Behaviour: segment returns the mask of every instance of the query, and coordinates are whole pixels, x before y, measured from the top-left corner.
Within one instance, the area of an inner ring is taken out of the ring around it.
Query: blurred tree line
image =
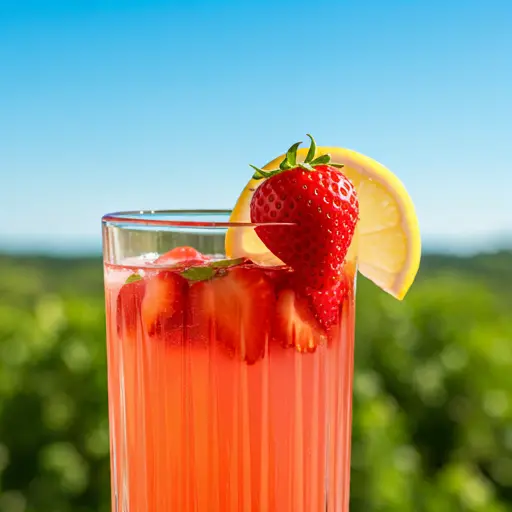
[[[417,282],[404,302],[400,304],[361,278],[358,287],[356,370],[354,388],[353,451],[351,497],[351,512],[501,512],[512,510],[512,252],[501,253],[471,257],[425,256]],[[110,507],[104,311],[101,261],[97,259],[64,259],[0,256],[0,512],[108,512]]]

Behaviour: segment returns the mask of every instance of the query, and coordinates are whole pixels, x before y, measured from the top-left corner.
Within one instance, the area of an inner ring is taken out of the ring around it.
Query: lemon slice
[[[342,171],[353,183],[358,193],[360,212],[360,219],[357,226],[357,258],[359,271],[378,286],[399,300],[403,298],[413,282],[419,267],[421,248],[419,226],[413,203],[403,184],[391,171],[373,159],[351,150],[332,147],[317,147],[316,154],[330,154],[332,163],[344,164]],[[252,227],[233,227],[228,230],[226,237],[226,255],[230,258],[247,257],[262,265],[282,265],[281,261],[269,252]],[[255,190],[263,181],[251,179],[242,192],[230,216],[230,222],[250,222],[250,203]],[[282,155],[265,166],[263,170],[276,169],[285,156]],[[297,161],[303,161],[307,154],[307,148],[302,148],[297,151]]]

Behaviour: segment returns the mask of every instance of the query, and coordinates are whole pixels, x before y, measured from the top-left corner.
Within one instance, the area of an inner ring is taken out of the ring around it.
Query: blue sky
[[[147,208],[230,208],[251,172],[247,163],[263,164],[310,131],[320,144],[350,147],[378,159],[401,177],[415,200],[426,243],[452,249],[512,243],[512,170],[509,155],[512,138],[512,2],[506,0],[454,1],[374,0],[337,2],[197,0],[187,2],[115,1],[0,1],[0,248],[79,251],[100,248],[99,217],[107,211]]]

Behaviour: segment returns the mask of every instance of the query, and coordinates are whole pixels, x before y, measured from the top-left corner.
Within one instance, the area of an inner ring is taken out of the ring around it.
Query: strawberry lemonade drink
[[[418,226],[412,203],[402,184],[389,170],[367,157],[341,148],[317,148],[312,138],[308,151],[294,144],[288,152],[261,169],[253,166],[254,174],[231,212],[132,212],[107,215],[103,218],[112,489],[112,511],[122,512],[348,512],[349,503],[350,447],[356,273],[357,269],[383,289],[401,300],[413,281],[419,264],[420,247]]]

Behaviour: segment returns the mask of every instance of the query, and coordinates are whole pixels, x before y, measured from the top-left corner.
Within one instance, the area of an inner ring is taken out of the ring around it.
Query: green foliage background
[[[466,258],[425,256],[418,280],[405,301],[399,304],[363,279],[358,284],[358,305],[351,506],[353,512],[449,512],[453,511],[498,512],[512,511],[512,259],[512,252]],[[0,512],[105,512],[110,511],[104,311],[101,262],[97,259],[62,259],[0,256]]]

